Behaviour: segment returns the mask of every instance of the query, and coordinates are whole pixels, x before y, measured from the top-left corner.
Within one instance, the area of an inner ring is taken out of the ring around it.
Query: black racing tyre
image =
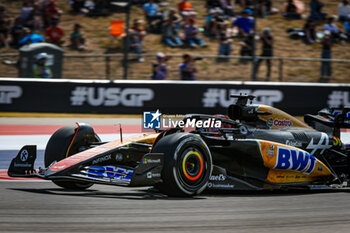
[[[59,129],[51,136],[47,144],[45,151],[45,155],[44,159],[45,163],[45,167],[48,167],[52,162],[57,161],[57,162],[63,159],[81,151],[86,150],[91,142],[97,142],[101,141],[96,134],[90,135],[91,134],[79,135],[74,141],[70,147],[70,145],[74,136],[76,132],[77,128],[76,126],[68,126]],[[84,190],[92,186],[92,183],[84,182],[75,182],[63,180],[56,180],[52,181],[57,185],[66,189],[80,190]]]
[[[175,133],[160,139],[154,146],[152,152],[157,153],[164,153],[164,163],[161,175],[163,182],[157,186],[161,192],[169,196],[192,196],[200,194],[207,186],[213,168],[212,163],[212,159],[210,151],[206,144],[199,135],[184,133]]]

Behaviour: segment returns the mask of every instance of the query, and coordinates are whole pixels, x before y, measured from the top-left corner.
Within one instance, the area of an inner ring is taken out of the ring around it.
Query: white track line
[[[25,145],[37,145],[37,149],[40,150],[44,150],[49,139],[51,135],[1,135],[0,138],[0,150],[19,150]],[[112,141],[118,139],[119,139],[119,134],[99,134],[99,138],[100,137],[102,141]],[[137,134],[123,134],[123,139],[130,136],[139,135]]]

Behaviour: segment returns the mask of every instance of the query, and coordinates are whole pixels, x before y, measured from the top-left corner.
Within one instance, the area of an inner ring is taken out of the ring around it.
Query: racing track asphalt
[[[0,182],[0,232],[202,232],[309,232],[349,232],[350,226],[350,190],[339,191],[279,192],[238,192],[226,194],[214,195],[205,194],[194,198],[169,198],[159,194],[150,192],[144,188],[125,188],[96,185],[83,192],[69,192],[59,188],[50,182],[36,182]]]
[[[0,181],[0,232],[161,232],[272,232],[318,232],[350,232],[350,189],[336,190],[260,192],[235,192],[219,194],[205,194],[192,198],[169,198],[158,193],[149,192],[147,188],[127,188],[99,185],[95,185],[88,190],[83,192],[66,191],[47,181],[40,182],[36,181]]]

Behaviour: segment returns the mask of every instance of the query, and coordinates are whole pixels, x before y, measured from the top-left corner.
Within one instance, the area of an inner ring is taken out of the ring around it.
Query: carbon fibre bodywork
[[[189,183],[196,182],[191,179],[201,179],[209,190],[244,190],[275,189],[293,187],[301,187],[306,188],[316,185],[341,185],[349,180],[349,148],[340,141],[339,128],[349,128],[347,110],[342,110],[338,116],[330,115],[321,115],[328,124],[322,124],[322,119],[318,120],[319,116],[307,115],[306,120],[307,124],[280,110],[268,106],[247,104],[248,100],[254,98],[249,96],[239,96],[237,103],[230,106],[228,116],[214,116],[199,114],[188,114],[184,119],[201,121],[212,119],[220,121],[223,126],[215,129],[197,128],[185,134],[183,129],[175,128],[152,134],[135,136],[124,141],[119,140],[103,143],[91,142],[87,148],[62,160],[58,161],[43,169],[34,170],[35,150],[33,146],[23,147],[11,164],[8,173],[12,177],[39,177],[43,179],[86,182],[122,186],[156,186],[165,182],[164,169],[168,169],[170,163],[174,168],[174,174],[179,171],[189,177]],[[183,142],[187,136],[187,140],[197,141],[197,146],[191,147],[192,153],[184,149],[184,154],[178,154],[183,160],[177,161],[177,156],[173,157],[180,149],[168,150],[166,144],[167,139],[174,138],[168,142]],[[71,144],[77,143],[73,139],[86,140],[94,134],[93,130],[89,125],[77,124],[76,133],[77,137],[73,138]],[[210,163],[203,163],[201,153],[208,148]],[[202,176],[203,168],[209,172],[209,176]],[[169,163],[169,156],[176,160]],[[199,168],[195,169],[196,158]],[[30,154],[24,160],[23,154]],[[159,143],[164,146],[158,148]],[[80,132],[88,132],[81,135]],[[179,186],[184,185],[178,182]]]

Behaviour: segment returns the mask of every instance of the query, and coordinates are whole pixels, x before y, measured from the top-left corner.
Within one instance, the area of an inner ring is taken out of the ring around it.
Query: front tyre
[[[80,128],[75,126],[69,126],[58,129],[51,137],[49,140],[45,150],[45,166],[48,167],[52,162],[57,161],[57,162],[65,158],[82,151],[88,149],[91,143],[100,141],[99,137],[95,134],[91,126],[87,125],[82,125]],[[92,186],[92,183],[84,182],[74,182],[66,180],[52,180],[55,184],[66,189],[77,190],[84,190]]]
[[[162,173],[162,178],[163,182],[158,186],[161,192],[169,196],[192,196],[200,194],[206,187],[212,171],[212,159],[210,151],[205,142],[198,135],[183,133],[175,133],[160,139],[153,148],[152,152],[157,153],[164,153],[164,163]]]

